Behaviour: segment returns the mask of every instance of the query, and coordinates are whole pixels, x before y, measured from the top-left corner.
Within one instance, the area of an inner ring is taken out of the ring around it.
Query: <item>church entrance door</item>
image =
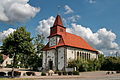
[[[53,61],[49,61],[49,69],[52,70],[53,68]]]

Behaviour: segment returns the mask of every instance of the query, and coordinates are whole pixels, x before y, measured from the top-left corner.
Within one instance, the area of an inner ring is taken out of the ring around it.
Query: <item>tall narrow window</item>
[[[80,59],[81,57],[81,51],[80,53]]]
[[[60,32],[63,32],[63,29],[60,29]]]
[[[84,58],[85,56],[85,61],[86,59],[86,52]]]
[[[90,53],[89,55],[89,60],[90,58]]]
[[[79,57],[79,52],[77,52],[77,60]]]

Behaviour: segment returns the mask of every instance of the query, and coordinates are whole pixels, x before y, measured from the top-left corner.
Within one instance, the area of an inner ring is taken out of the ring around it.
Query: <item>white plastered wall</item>
[[[53,61],[53,66],[55,66],[55,49],[51,49],[53,50],[48,50],[47,53],[47,68],[49,66],[49,62],[50,60]]]
[[[62,70],[64,67],[64,63],[65,65],[64,60],[65,59],[64,56],[65,48],[64,47],[60,47],[59,49],[58,47],[58,70]]]
[[[43,60],[42,67],[45,68],[46,66],[45,67],[46,63],[46,51],[43,51]]]
[[[75,52],[74,48],[68,47],[67,48],[67,60],[71,59],[75,59]]]

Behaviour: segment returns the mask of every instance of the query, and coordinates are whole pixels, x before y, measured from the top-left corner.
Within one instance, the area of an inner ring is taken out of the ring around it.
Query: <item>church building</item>
[[[66,27],[64,27],[64,26],[61,19],[60,15],[57,15],[56,19],[53,25],[50,29],[50,35],[48,37],[49,41],[46,45],[42,50],[43,50],[43,62],[42,66],[44,70],[51,70],[49,69],[56,70],[66,70],[64,69],[68,66],[68,62],[70,59],[74,59],[81,58],[86,60],[98,58],[98,51],[89,45],[84,39],[79,36],[66,32]]]

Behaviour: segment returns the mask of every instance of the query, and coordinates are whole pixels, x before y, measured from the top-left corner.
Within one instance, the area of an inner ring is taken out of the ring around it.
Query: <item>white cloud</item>
[[[111,31],[109,31],[105,28],[100,29],[96,32],[95,33],[89,28],[84,27],[80,25],[78,25],[74,23],[70,24],[73,26],[71,28],[67,28],[67,32],[69,32],[80,36],[85,39],[88,43],[92,45],[94,48],[102,50],[117,49],[118,49],[119,46],[118,45],[115,41],[116,37],[116,34]],[[50,36],[49,35],[51,25],[52,27],[55,19],[52,15],[51,17],[45,20],[40,21],[38,26],[37,27],[37,31],[41,34],[42,34],[46,37]]]
[[[73,15],[75,16],[68,17],[68,21],[69,20],[72,22],[77,22],[78,19],[79,21],[80,16],[78,15]]]
[[[64,6],[64,7],[66,11],[64,14],[69,14],[75,12],[67,5]]]
[[[5,36],[6,37],[11,33],[15,31],[17,29],[9,28],[8,30],[1,32],[0,33],[0,41],[1,43],[4,38],[5,40]]]
[[[78,25],[74,23],[72,24],[72,28],[68,28],[67,30],[68,32],[76,34],[82,37],[89,43],[98,49],[102,49],[100,50],[104,49],[108,50],[109,49],[118,49],[118,45],[115,41],[116,37],[115,33],[114,33],[111,31],[109,31],[105,28],[100,29],[96,32],[94,34],[90,28],[87,28],[80,25]]]
[[[19,22],[23,22],[29,19],[34,17],[36,14],[36,13],[40,11],[40,8],[36,8],[32,6],[31,6],[28,4],[29,0],[0,0],[0,21],[6,21]]]
[[[39,21],[39,26],[38,24],[36,31],[37,29],[38,33],[45,35],[43,36],[48,36],[50,32],[50,27],[52,27],[55,20],[56,19],[52,16],[46,20]]]

